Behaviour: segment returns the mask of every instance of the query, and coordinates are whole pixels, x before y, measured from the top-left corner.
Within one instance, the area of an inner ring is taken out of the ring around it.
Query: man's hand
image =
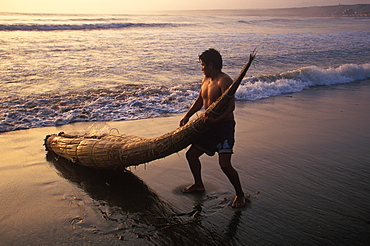
[[[211,116],[206,113],[204,113],[203,118],[203,122],[206,124],[213,124],[217,122],[217,119]]]
[[[189,117],[185,116],[184,116],[182,120],[181,120],[179,125],[180,127],[185,125],[189,120]]]

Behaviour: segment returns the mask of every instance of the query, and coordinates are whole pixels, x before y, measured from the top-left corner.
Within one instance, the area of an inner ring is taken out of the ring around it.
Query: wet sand
[[[295,94],[290,94],[253,102],[237,102],[236,111],[237,128],[235,152],[232,163],[239,172],[244,190],[249,197],[247,206],[241,209],[232,209],[229,205],[233,196],[233,189],[217,164],[217,157],[202,157],[206,193],[181,195],[180,189],[193,181],[184,156],[185,150],[162,159],[136,167],[129,168],[129,172],[97,171],[74,165],[52,154],[47,154],[42,146],[45,135],[62,131],[69,133],[83,133],[88,130],[105,131],[113,127],[122,133],[146,137],[157,136],[176,128],[182,115],[136,121],[97,123],[79,123],[58,127],[37,128],[0,134],[1,151],[0,156],[0,239],[2,245],[121,245],[352,245],[369,245],[370,237],[370,81],[327,87],[317,87]]]

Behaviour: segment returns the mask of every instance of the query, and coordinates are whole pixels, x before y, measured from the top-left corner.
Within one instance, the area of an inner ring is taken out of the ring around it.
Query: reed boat
[[[178,128],[161,136],[152,138],[144,138],[135,136],[119,134],[111,134],[103,136],[96,136],[72,135],[63,133],[47,135],[44,142],[47,151],[54,153],[56,157],[62,157],[74,163],[85,166],[98,169],[120,169],[145,163],[168,156],[185,148],[192,143],[193,140],[198,137],[207,130],[207,125],[203,121],[203,114],[190,121],[185,125]],[[204,113],[216,118],[221,114],[228,103],[234,96],[237,89],[253,61],[256,55],[255,51],[250,53],[248,62],[242,69],[239,75],[230,86],[211,106],[206,109]]]

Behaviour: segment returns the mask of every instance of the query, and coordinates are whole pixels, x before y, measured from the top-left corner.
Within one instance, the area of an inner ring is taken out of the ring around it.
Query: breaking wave
[[[200,88],[199,83],[189,83],[173,86],[160,86],[151,84],[138,85],[128,84],[111,89],[93,89],[82,92],[75,92],[34,95],[16,98],[6,98],[0,99],[0,132],[4,132],[22,129],[69,124],[73,122],[94,121],[117,121],[150,118],[185,112],[197,96]],[[253,77],[245,78],[236,93],[236,100],[258,100],[289,93],[296,93],[313,86],[343,84],[370,78],[370,63],[361,65],[346,64],[336,68],[329,68],[325,69],[314,66],[306,67],[280,74]]]
[[[263,99],[283,94],[299,92],[309,87],[325,85],[331,85],[348,83],[369,78],[370,78],[370,63],[360,65],[352,64],[345,64],[335,68],[329,68],[325,69],[314,66],[304,67],[296,70],[285,72],[280,74],[254,77],[248,80],[244,80],[236,93],[236,98],[239,100],[256,100]]]

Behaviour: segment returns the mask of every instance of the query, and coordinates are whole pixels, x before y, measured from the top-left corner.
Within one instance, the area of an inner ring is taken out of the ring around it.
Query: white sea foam
[[[294,93],[299,92],[309,87],[323,85],[331,85],[347,83],[368,78],[370,78],[370,63],[360,65],[352,64],[346,64],[336,68],[329,68],[325,69],[314,66],[306,67],[296,70],[283,73],[282,74],[256,77],[250,79],[242,84],[236,93],[236,98],[239,100],[257,100],[288,93]]]
[[[199,83],[193,83],[172,86],[142,85],[126,85],[108,89],[90,90],[79,93],[51,94],[36,95],[19,98],[7,98],[2,100],[0,131],[9,131],[43,126],[62,125],[74,122],[89,121],[109,121],[130,120],[157,117],[186,111],[197,96],[200,87]],[[244,79],[236,94],[236,100],[258,100],[289,93],[296,93],[313,86],[331,85],[347,83],[370,78],[370,63],[361,65],[347,64],[334,68],[323,69],[314,66],[306,67],[296,70],[274,75],[252,77]]]

